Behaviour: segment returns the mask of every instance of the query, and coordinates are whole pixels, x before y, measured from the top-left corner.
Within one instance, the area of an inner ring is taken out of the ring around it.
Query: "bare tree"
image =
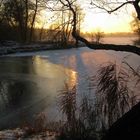
[[[9,26],[7,27],[12,29],[10,30],[16,30],[16,34],[17,38],[20,38],[20,40],[23,44],[24,43],[32,41],[34,33],[34,29],[38,13],[38,9],[39,10],[44,8],[43,6],[44,0],[12,0],[9,0],[5,1],[0,1],[1,6],[0,15],[0,20],[4,23],[2,24]]]
[[[11,28],[18,28],[18,30],[20,34],[20,39],[22,42],[26,42],[27,36],[28,25],[28,21],[29,13],[28,14],[29,8],[29,0],[22,1],[14,0],[9,0],[5,2],[4,3],[3,10],[2,12],[4,16],[4,20],[6,20],[9,25],[13,27]]]
[[[133,14],[133,19],[131,23],[130,22],[131,26],[131,27],[135,34],[136,33],[138,36],[138,40],[133,41],[137,44],[139,44],[140,42],[140,20],[137,18],[135,14]]]
[[[38,2],[40,1],[36,0],[35,1],[35,3],[33,5],[34,8],[33,9],[33,12],[34,10],[31,23],[30,34],[29,39],[31,43],[32,39],[34,28],[35,21],[37,13],[38,7]],[[26,1],[27,1],[28,0],[26,0]]]
[[[73,26],[72,35],[78,42],[78,40],[84,43],[90,48],[95,49],[99,49],[104,50],[102,49],[108,50],[123,51],[132,52],[136,54],[140,55],[140,48],[136,47],[137,46],[125,45],[121,45],[105,44],[97,44],[99,45],[92,44],[87,40],[81,36],[77,33],[77,16],[75,8],[75,0],[72,1],[68,0],[59,0],[63,6],[67,7],[72,12],[73,16],[72,24]],[[139,19],[140,19],[140,14],[139,10],[140,12],[139,0],[135,0],[135,1],[124,2],[124,3],[112,10],[108,11],[107,9],[106,12],[107,10],[110,14],[111,13],[117,10],[123,6],[130,3],[133,4]],[[97,5],[95,6],[99,8],[106,9]]]
[[[138,0],[128,0],[120,1],[114,0],[116,1],[108,0],[110,1],[102,0],[101,1],[95,0],[91,0],[91,5],[92,5],[103,10],[104,10],[110,14],[120,9],[124,6],[128,5],[129,4],[133,5],[137,14],[137,18],[140,19],[140,8],[139,3],[140,1]]]
[[[104,36],[104,32],[100,31],[100,29],[97,29],[97,30],[90,33],[89,35],[91,39],[92,42],[97,44],[101,43],[101,40]]]

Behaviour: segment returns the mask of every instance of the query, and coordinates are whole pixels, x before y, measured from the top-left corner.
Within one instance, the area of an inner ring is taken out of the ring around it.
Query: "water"
[[[118,44],[123,45],[134,45],[134,41],[138,39],[138,37],[133,36],[129,36],[125,37],[127,36],[121,37],[115,36],[117,37],[104,37],[102,40],[103,43],[110,44],[115,44],[120,45]]]
[[[66,82],[69,86],[73,86],[74,83],[75,85],[76,79],[76,72],[72,70],[59,65],[54,64],[45,59],[38,56],[33,56],[35,57],[17,57],[19,58],[14,57],[10,58],[6,57],[0,59],[0,128],[12,127],[15,126],[22,125],[23,122],[30,119],[30,120],[35,119],[35,115],[36,115],[41,112],[47,112],[47,116],[49,120],[57,119],[58,120],[60,116],[57,116],[59,109],[57,109],[57,97],[59,93],[60,95],[60,90],[64,89]]]
[[[64,90],[66,84],[70,87],[77,86],[78,95],[76,96],[80,97],[84,94],[89,94],[94,95],[94,90],[89,92],[88,86],[89,82],[87,77],[95,75],[99,67],[103,64],[109,62],[114,62],[121,66],[123,60],[128,62],[135,70],[139,65],[139,56],[131,53],[122,52],[106,51],[96,51],[86,48],[80,48],[76,49],[62,50],[49,51],[45,51],[26,53],[22,53],[14,54],[0,58],[0,130],[9,127],[16,127],[22,125],[26,120],[30,121],[34,119],[37,114],[41,112],[46,112],[48,121],[57,121],[62,118],[58,104],[58,96],[62,90]]]

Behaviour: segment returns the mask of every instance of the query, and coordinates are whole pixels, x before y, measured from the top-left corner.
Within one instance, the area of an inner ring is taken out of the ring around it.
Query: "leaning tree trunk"
[[[77,22],[76,11],[73,7],[71,2],[68,0],[66,0],[64,1],[68,3],[66,4],[61,0],[60,1],[63,5],[64,6],[68,7],[70,11],[71,11],[73,15],[73,19],[72,21],[73,25],[72,36],[74,37],[76,41],[80,41],[84,43],[85,43],[86,46],[92,49],[101,50],[112,50],[119,51],[130,52],[134,53],[138,55],[140,55],[140,48],[132,45],[122,45],[106,44],[93,44],[89,42],[89,41],[82,37],[77,33],[77,29],[76,28]],[[139,9],[140,11],[140,6],[139,8],[138,4],[139,3],[135,3],[135,7],[137,7],[136,13]],[[138,0],[136,0],[136,2],[140,1]],[[139,13],[138,14],[139,16]]]

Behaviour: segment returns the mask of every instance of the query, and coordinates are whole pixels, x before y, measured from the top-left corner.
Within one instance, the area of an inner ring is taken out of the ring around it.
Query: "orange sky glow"
[[[81,24],[81,31],[84,32],[93,32],[99,29],[101,31],[105,33],[125,32],[132,32],[131,25],[130,27],[130,22],[133,20],[132,15],[135,11],[132,5],[127,5],[127,7],[124,7],[119,10],[118,11],[111,14],[108,14],[107,12],[96,8],[96,9],[89,8],[89,10],[83,3],[81,6],[82,11],[85,15],[82,23]],[[46,23],[46,24],[45,28],[49,28],[50,24]],[[51,15],[47,13],[45,16],[48,17]]]
[[[107,33],[124,32],[132,32],[131,25],[130,27],[130,22],[133,20],[132,15],[133,12],[135,11],[132,5],[127,5],[127,7],[124,7],[118,11],[111,14],[106,13],[108,12],[103,11],[99,12],[95,12],[93,8],[93,10],[86,10],[85,12],[85,16],[84,21],[81,27],[83,32],[89,32],[93,31],[97,29],[99,29],[104,32]]]

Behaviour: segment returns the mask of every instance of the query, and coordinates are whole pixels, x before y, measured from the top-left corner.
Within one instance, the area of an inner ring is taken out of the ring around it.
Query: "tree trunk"
[[[31,25],[30,34],[30,38],[29,36],[30,43],[32,40],[34,28],[34,25],[36,17],[38,5],[38,0],[36,0],[35,3],[35,8],[33,17]]]
[[[76,23],[77,25],[76,20],[76,13],[72,7],[71,6],[71,10],[73,14],[73,28],[72,35],[75,39],[80,41],[86,44],[86,46],[92,49],[101,50],[109,50],[122,51],[136,53],[134,54],[140,55],[140,48],[136,47],[137,46],[127,45],[122,45],[106,44],[93,44],[89,42],[89,41],[82,37],[78,34],[77,35],[76,27]]]
[[[26,14],[24,15],[26,15],[25,19],[26,17],[25,22],[25,33],[24,34],[26,42],[27,42],[27,37],[28,25],[28,9],[29,11],[28,6],[28,0],[25,0],[25,5],[26,9],[25,10]]]
[[[72,36],[77,40],[75,41],[80,41],[84,43],[85,43],[86,46],[92,49],[101,50],[110,50],[119,51],[130,52],[134,53],[138,55],[140,55],[140,48],[132,45],[122,45],[106,44],[93,44],[89,42],[89,41],[82,37],[77,33],[76,24],[77,26],[77,21],[76,12],[72,6],[72,2],[71,4],[69,0],[64,0],[68,3],[66,4],[61,0],[60,1],[63,5],[68,7],[72,13],[73,15],[73,22],[72,20],[73,25]]]

